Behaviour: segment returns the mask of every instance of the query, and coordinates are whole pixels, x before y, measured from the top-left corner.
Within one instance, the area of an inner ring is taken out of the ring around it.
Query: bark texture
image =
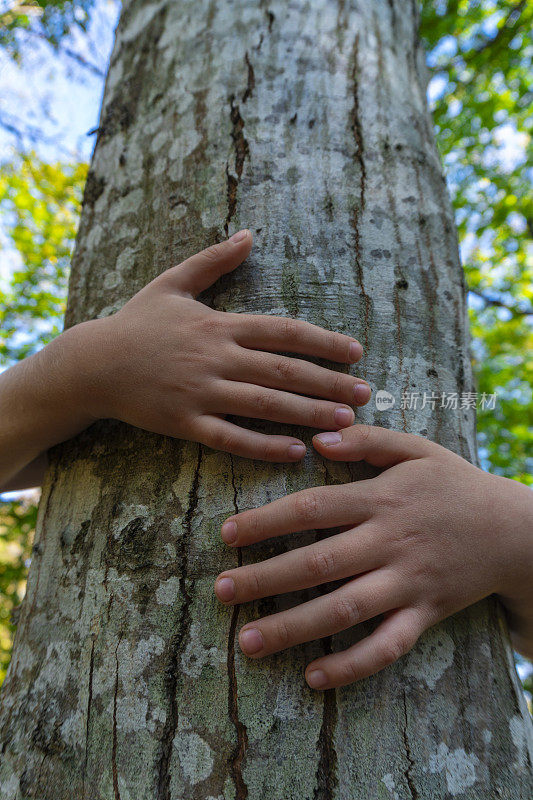
[[[313,532],[266,543],[235,553],[221,543],[218,525],[228,515],[306,486],[361,477],[362,469],[320,461],[311,451],[301,467],[258,464],[106,421],[54,451],[43,492],[31,572],[0,713],[1,800],[146,800],[295,800],[532,798],[531,728],[513,665],[507,634],[496,603],[482,602],[427,633],[411,654],[373,678],[326,694],[309,691],[302,676],[306,662],[325,651],[348,646],[370,629],[368,625],[255,662],[243,658],[234,639],[242,623],[313,595],[308,591],[228,610],[214,600],[213,576],[238,562],[255,560],[313,540]],[[217,308],[295,316],[359,336],[367,351],[361,368],[374,387],[396,395],[396,408],[379,413],[373,402],[357,418],[425,435],[473,460],[476,456],[474,411],[400,410],[401,391],[471,391],[464,289],[454,226],[425,100],[424,58],[417,37],[416,2],[349,0],[131,0],[125,2],[106,86],[97,145],[88,181],[71,282],[67,324],[112,313],[155,275],[244,225],[254,230],[255,248],[247,263],[205,298]]]

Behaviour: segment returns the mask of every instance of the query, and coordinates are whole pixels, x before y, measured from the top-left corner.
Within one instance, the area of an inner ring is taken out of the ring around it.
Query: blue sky
[[[112,45],[119,5],[115,0],[96,0],[88,37],[76,31],[63,42],[58,53],[46,43],[35,37],[24,37],[24,56],[20,66],[14,63],[5,53],[0,51],[0,115],[5,119],[16,121],[18,127],[38,130],[41,141],[33,145],[42,157],[50,160],[77,159],[89,160],[96,137],[86,134],[97,126],[103,88],[103,79],[78,63],[67,51],[73,51],[105,73]],[[17,142],[15,138],[0,127],[0,157],[7,160]],[[28,136],[25,143],[33,144]]]

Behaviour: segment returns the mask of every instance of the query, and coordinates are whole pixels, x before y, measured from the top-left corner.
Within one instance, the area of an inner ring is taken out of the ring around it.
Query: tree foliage
[[[61,40],[77,28],[84,33],[87,29],[94,0],[13,0],[6,3],[4,8],[0,7],[0,46],[12,57],[18,60],[23,55],[19,33],[31,31],[43,38],[51,45],[57,48]]]
[[[494,472],[531,483],[531,465],[526,454],[533,452],[533,406],[531,388],[533,381],[533,263],[532,126],[531,104],[533,97],[533,3],[523,1],[511,3],[506,0],[429,0],[423,4],[421,32],[428,50],[432,81],[436,89],[432,110],[438,139],[454,204],[467,281],[471,294],[471,327],[473,338],[473,362],[480,392],[497,393],[496,409],[481,411],[478,423],[479,441],[484,464]]]
[[[13,635],[15,626],[12,617],[14,611],[20,604],[24,596],[27,570],[37,515],[36,499],[32,498],[0,503],[0,685],[3,680],[9,663]]]
[[[4,257],[9,255],[13,266],[9,277],[0,288],[0,366],[6,367],[36,351],[60,332],[65,306],[70,258],[74,243],[87,169],[87,164],[43,163],[34,152],[16,155],[11,163],[2,165],[0,169],[0,217],[6,242]],[[22,601],[36,517],[37,493],[32,497],[0,503],[0,684],[9,662],[14,626],[10,618],[14,608]]]
[[[7,286],[0,294],[0,365],[8,365],[36,351],[60,332],[64,314],[70,258],[75,239],[83,188],[87,173],[87,164],[43,163],[34,152],[19,155],[11,164],[5,164],[0,172],[0,210],[13,255],[18,259]]]

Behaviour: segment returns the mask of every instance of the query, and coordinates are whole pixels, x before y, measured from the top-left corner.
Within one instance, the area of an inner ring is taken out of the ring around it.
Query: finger
[[[340,401],[344,403],[362,405],[370,399],[370,388],[366,382],[350,375],[321,367],[303,359],[286,357],[270,353],[239,348],[239,355],[232,363],[226,377],[238,381],[245,375],[247,382],[257,385]]]
[[[411,650],[420,636],[428,626],[423,614],[417,608],[403,608],[393,612],[369,635],[353,646],[341,652],[322,657],[309,664],[305,672],[306,679],[311,688],[324,689],[347,685],[380,671],[397,660]]]
[[[352,408],[329,401],[314,399],[291,393],[246,383],[221,380],[214,387],[211,401],[216,409],[217,405],[227,414],[317,428],[341,428],[352,423],[354,419],[354,413]]]
[[[239,634],[239,643],[243,652],[251,657],[262,657],[302,643],[335,634],[396,607],[402,602],[404,591],[399,577],[384,570],[377,572],[371,572],[346,583],[338,589],[292,608],[249,623],[242,628]]]
[[[354,363],[360,360],[363,351],[359,342],[352,337],[324,329],[302,320],[264,315],[241,315],[236,336],[238,343],[252,349],[300,353],[343,363]]]
[[[344,533],[335,535],[321,541],[283,553],[261,562],[247,565],[220,573],[215,582],[215,593],[221,602],[235,604],[308,588],[325,583],[352,577],[382,565],[383,556],[376,545],[376,531],[369,526],[363,525]]]
[[[352,527],[370,518],[372,514],[373,498],[373,483],[370,479],[353,483],[309,488],[283,497],[263,506],[243,512],[227,519],[222,526],[221,535],[225,542],[234,546],[244,546],[276,536],[307,530],[331,528],[350,523]]]
[[[300,461],[306,453],[306,447],[302,441],[292,437],[277,435],[268,435],[246,429],[213,415],[204,415],[195,425],[193,433],[196,440],[214,449],[230,453],[246,458],[277,462],[293,462]]]
[[[334,431],[318,434],[313,437],[313,443],[317,451],[331,460],[356,461],[363,460],[377,467],[389,467],[407,460],[417,459],[428,455],[435,445],[422,437],[412,434],[403,433],[379,427],[360,425],[353,425],[341,431]]]
[[[161,278],[171,282],[175,290],[195,297],[210,286],[221,276],[235,269],[249,255],[252,245],[252,235],[250,231],[244,230],[235,234],[228,240],[215,244],[192,256],[177,266],[162,274]]]

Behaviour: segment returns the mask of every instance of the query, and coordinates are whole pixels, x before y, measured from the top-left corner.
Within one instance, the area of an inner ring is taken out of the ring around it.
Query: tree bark
[[[254,463],[107,421],[54,450],[43,491],[28,587],[2,697],[0,798],[139,800],[336,800],[345,799],[531,798],[531,729],[500,610],[494,601],[481,602],[426,633],[413,652],[376,676],[337,691],[313,692],[302,679],[305,665],[320,653],[347,647],[371,629],[369,624],[255,662],[242,656],[234,640],[241,624],[314,595],[302,592],[229,609],[217,603],[211,586],[219,571],[312,541],[314,532],[264,543],[236,553],[221,543],[218,527],[226,516],[307,486],[361,478],[365,468],[324,462],[310,451],[302,466]],[[67,324],[112,313],[154,276],[242,226],[253,229],[256,245],[248,261],[204,298],[218,309],[291,315],[360,337],[366,352],[361,371],[374,387],[395,394],[396,407],[379,413],[373,401],[356,419],[425,435],[470,459],[476,458],[474,409],[402,409],[401,392],[472,392],[464,285],[452,215],[426,105],[424,57],[417,38],[417,3],[394,0],[216,0],[131,0],[124,5],[106,85],[97,144],[87,184],[71,280]]]

